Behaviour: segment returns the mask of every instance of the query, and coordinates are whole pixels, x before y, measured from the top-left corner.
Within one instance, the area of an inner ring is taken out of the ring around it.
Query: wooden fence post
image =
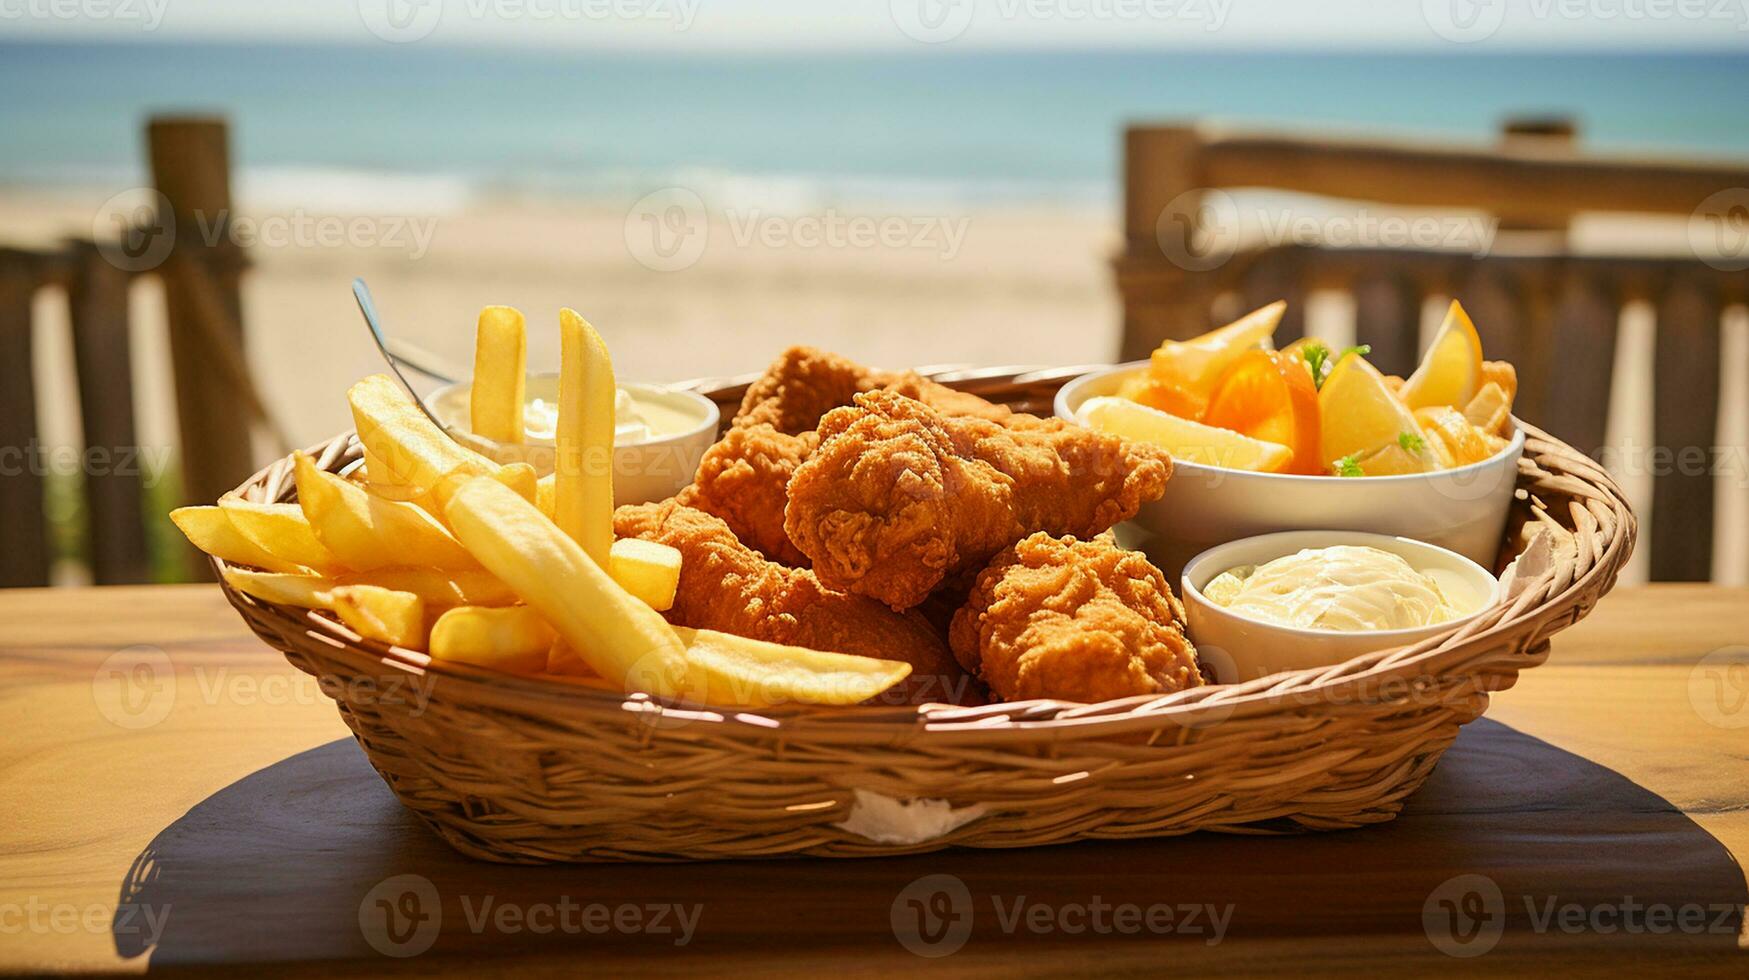
[[[32,308],[34,277],[28,256],[0,251],[0,369],[5,375],[0,382],[0,521],[4,521],[4,543],[0,547],[0,587],[44,586],[48,584],[49,554],[43,507],[43,475],[36,455],[39,445],[32,364]]]
[[[142,478],[151,459],[139,445],[135,434],[129,329],[129,274],[111,263],[93,242],[72,243],[72,266],[68,294],[86,453],[85,491],[88,508],[88,541],[93,579],[98,585],[146,582],[149,572],[143,517]]]
[[[226,364],[227,352],[233,359],[243,348],[240,290],[242,256],[228,232],[232,214],[226,123],[219,118],[159,117],[148,122],[147,135],[154,182],[173,214],[175,241],[163,276],[179,423],[184,500],[208,504],[236,486],[254,470],[248,394]],[[217,294],[222,322],[201,322],[212,306],[203,300]],[[233,346],[229,352],[219,349],[221,343]]]

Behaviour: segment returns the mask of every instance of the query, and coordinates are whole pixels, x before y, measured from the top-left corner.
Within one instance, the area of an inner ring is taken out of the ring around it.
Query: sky
[[[428,41],[435,44],[767,52],[818,50],[1068,48],[1263,48],[1489,50],[1670,50],[1749,51],[1749,0],[938,0],[0,0],[0,39],[118,40],[150,43],[198,40],[357,43]]]

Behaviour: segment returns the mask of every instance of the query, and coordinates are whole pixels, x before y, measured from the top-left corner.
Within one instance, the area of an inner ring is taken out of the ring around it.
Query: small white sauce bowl
[[[1197,555],[1186,565],[1180,584],[1190,634],[1201,662],[1207,664],[1217,683],[1235,683],[1290,670],[1334,665],[1363,654],[1408,645],[1452,629],[1479,616],[1499,601],[1500,583],[1481,565],[1452,551],[1405,537],[1344,531],[1319,530],[1282,532],[1251,537],[1217,546]],[[1459,580],[1473,591],[1466,599],[1477,603],[1473,612],[1433,625],[1408,629],[1346,632],[1290,627],[1235,613],[1210,601],[1201,591],[1217,576],[1236,567],[1260,564],[1305,550],[1336,545],[1368,546],[1401,556],[1416,571],[1444,570],[1446,580]]]
[[[683,431],[631,445],[614,447],[614,494],[616,506],[665,500],[692,482],[703,454],[715,442],[720,413],[715,403],[695,392],[672,389],[659,385],[620,381],[619,386],[639,398],[668,401],[699,420]],[[522,443],[503,443],[468,432],[470,381],[463,381],[434,390],[426,400],[439,419],[454,420],[448,431],[457,441],[499,463],[528,462],[542,477],[554,471],[556,448],[552,439],[537,439]],[[558,377],[553,373],[529,374],[527,386],[528,396],[557,401]]]
[[[1200,464],[1177,459],[1162,499],[1143,505],[1135,518],[1119,529],[1125,545],[1143,550],[1171,579],[1198,553],[1219,544],[1269,532],[1310,529],[1342,529],[1411,537],[1450,549],[1488,568],[1495,564],[1516,488],[1517,466],[1524,444],[1523,430],[1516,427],[1506,449],[1487,460],[1453,469],[1421,474],[1353,478],[1265,473]],[[1078,424],[1081,405],[1091,397],[1116,394],[1125,379],[1146,369],[1146,360],[1082,376],[1059,390],[1054,406],[1056,416]]]

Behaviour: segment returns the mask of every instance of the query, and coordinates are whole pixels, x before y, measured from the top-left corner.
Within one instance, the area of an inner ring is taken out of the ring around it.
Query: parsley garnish
[[[1301,355],[1306,361],[1316,387],[1321,388],[1335,364],[1350,354],[1370,355],[1370,345],[1355,345],[1347,348],[1332,362],[1328,346],[1321,342],[1313,341],[1301,347]]]
[[[1332,462],[1332,472],[1339,477],[1361,477],[1365,475],[1358,463],[1361,453],[1357,452],[1348,456],[1340,458]]]
[[[1419,455],[1425,451],[1425,440],[1419,435],[1406,431],[1399,434],[1398,441],[1400,447],[1410,454]]]

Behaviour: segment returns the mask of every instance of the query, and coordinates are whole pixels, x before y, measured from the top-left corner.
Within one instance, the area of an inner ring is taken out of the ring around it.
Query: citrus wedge
[[[1176,382],[1164,381],[1158,378],[1149,370],[1126,380],[1118,392],[1119,396],[1180,417],[1199,421],[1209,405],[1207,396],[1193,391]]]
[[[1092,429],[1165,449],[1176,458],[1200,464],[1264,472],[1284,472],[1294,460],[1294,453],[1288,446],[1257,439],[1232,431],[1181,418],[1122,398],[1096,397],[1085,402],[1080,414],[1083,423]]]
[[[760,707],[793,703],[833,705],[854,705],[880,694],[904,680],[913,669],[906,663],[783,645],[705,629],[676,627],[698,690],[691,692],[712,705]]]
[[[1428,472],[1438,468],[1426,453],[1416,453],[1400,443],[1392,443],[1359,458],[1356,464],[1361,473],[1367,476],[1393,476]]]
[[[1485,432],[1500,436],[1508,427],[1511,404],[1509,397],[1497,382],[1489,381],[1483,385],[1476,395],[1463,409],[1463,415],[1471,423]]]
[[[1355,455],[1363,456],[1397,443],[1402,434],[1420,435],[1420,428],[1407,406],[1394,395],[1377,369],[1358,354],[1348,354],[1334,367],[1319,392],[1322,446],[1320,454],[1326,466],[1336,460]]]
[[[1272,336],[1286,309],[1285,301],[1277,301],[1252,312],[1227,325],[1186,341],[1165,341],[1151,354],[1150,371],[1157,380],[1206,396],[1221,373],[1242,354]]]
[[[1451,458],[1451,466],[1461,466],[1488,459],[1494,452],[1484,432],[1468,420],[1456,409],[1446,406],[1433,406],[1416,410],[1415,415],[1428,439],[1440,441]]]
[[[1321,441],[1318,394],[1306,363],[1291,353],[1252,349],[1244,352],[1221,376],[1201,421],[1206,425],[1228,429],[1253,438],[1290,447],[1295,455],[1288,471],[1314,475],[1325,471],[1318,453]]]
[[[1455,299],[1448,309],[1447,315],[1417,369],[1403,384],[1400,395],[1411,409],[1442,405],[1460,409],[1469,403],[1481,385],[1482,371],[1482,345],[1473,323]]]

